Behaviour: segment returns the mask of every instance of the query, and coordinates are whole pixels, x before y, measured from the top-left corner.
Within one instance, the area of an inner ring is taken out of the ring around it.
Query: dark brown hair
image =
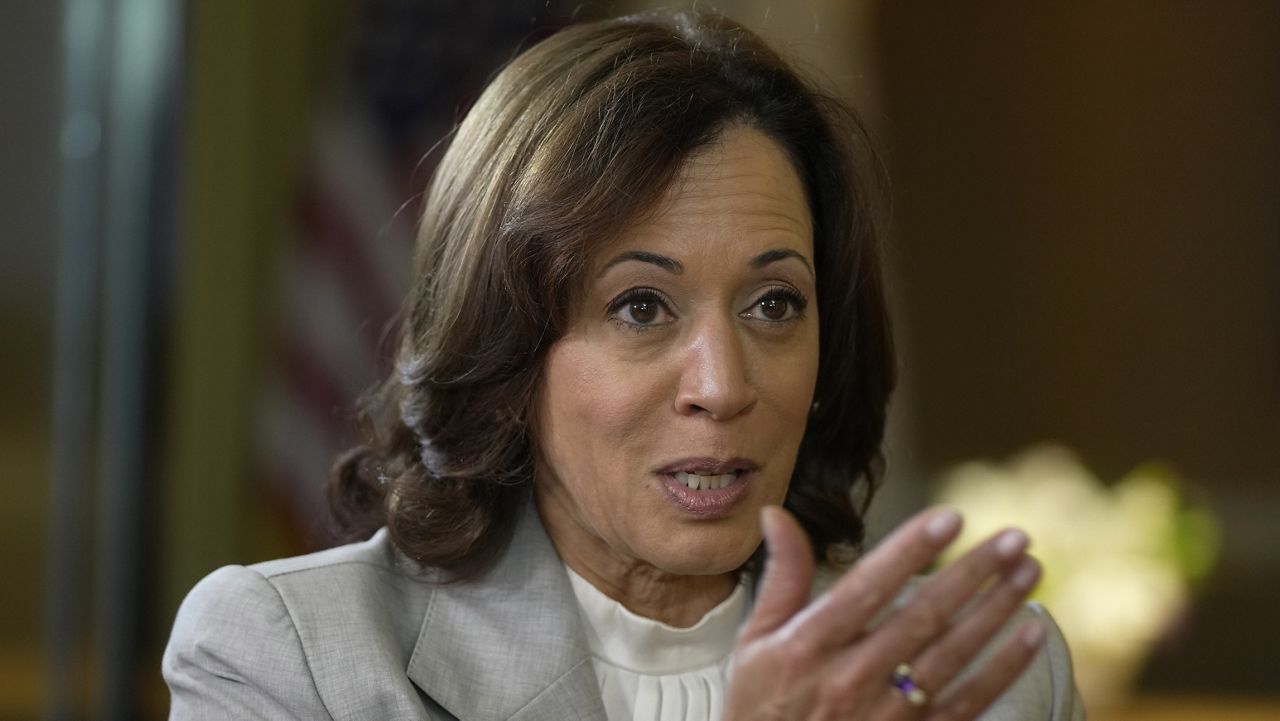
[[[821,560],[837,548],[860,545],[864,531],[861,517],[878,477],[887,403],[896,375],[881,269],[879,213],[881,167],[856,116],[805,82],[752,32],[718,15],[680,13],[637,16],[570,27],[522,53],[497,75],[459,126],[433,177],[421,223],[411,291],[404,306],[396,371],[362,401],[359,419],[365,443],[338,459],[329,487],[330,504],[345,539],[363,537],[384,524],[398,548],[420,563],[462,579],[483,573],[509,542],[518,510],[527,501],[533,480],[532,398],[546,351],[561,333],[572,294],[594,245],[653,207],[688,155],[733,124],[744,124],[766,133],[788,152],[804,184],[813,217],[820,349],[815,401],[785,504],[800,520]]]

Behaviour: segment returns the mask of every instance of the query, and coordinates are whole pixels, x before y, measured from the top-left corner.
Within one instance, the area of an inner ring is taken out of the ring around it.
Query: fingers
[[[960,516],[954,510],[943,507],[928,510],[914,517],[887,538],[840,579],[828,592],[791,620],[793,627],[790,631],[798,642],[820,648],[833,648],[846,645],[861,635],[873,616],[899,593],[902,587],[911,577],[924,569],[958,535],[961,525]]]
[[[945,687],[979,652],[1012,616],[1038,577],[1038,565],[1024,555],[1028,540],[1020,531],[1011,530],[992,537],[914,589],[910,600],[855,644],[839,652],[831,664],[836,688],[864,688],[871,682],[881,689],[875,701],[888,718],[900,718],[910,707],[902,693],[890,687],[890,678],[896,666],[905,662],[913,666],[913,679],[927,693],[935,693]],[[979,590],[997,572],[1003,577],[993,592],[979,595]],[[1025,560],[1030,566],[1025,568],[1019,563]]]
[[[791,514],[779,507],[767,507],[762,510],[761,518],[768,556],[758,591],[754,610],[740,633],[740,641],[751,641],[780,627],[808,604],[812,590],[814,567],[812,548],[805,533]]]
[[[879,628],[878,632],[867,639],[866,647],[869,658],[878,658],[889,668],[906,659],[915,658],[918,652],[946,632],[957,612],[973,599],[980,587],[997,571],[1008,570],[1023,558],[1029,540],[1021,531],[1010,529],[994,536],[973,549],[922,584],[908,603],[893,613]]]
[[[1045,638],[1045,627],[1038,621],[1033,620],[1020,625],[1016,632],[984,663],[979,672],[967,677],[955,688],[949,691],[934,704],[928,717],[932,721],[967,721],[975,718],[984,711],[1011,685],[1018,679],[1039,650]]]
[[[948,634],[929,647],[917,657],[914,666],[921,678],[933,680],[938,684],[930,687],[939,690],[956,677],[971,660],[981,651],[1020,608],[1040,576],[1040,565],[1029,557],[1023,559],[1002,583],[993,590],[989,597],[961,616]]]
[[[915,680],[927,693],[936,694],[944,689],[975,660],[1009,622],[1010,618],[1018,611],[1040,576],[1040,566],[1033,558],[1023,557],[994,588],[963,610],[947,632],[917,655],[911,663]],[[947,699],[935,699],[933,706],[946,708],[945,718],[970,718],[969,710],[980,713],[991,701],[976,705],[981,696],[948,693]],[[982,689],[1004,678],[1000,665],[989,662],[970,678]],[[901,693],[893,692],[884,702],[879,710],[884,718],[898,718],[909,705]],[[1032,653],[1038,647],[1039,637],[1032,637],[1030,649]],[[1023,631],[1034,635],[1038,624],[1026,626]],[[995,673],[996,681],[982,681],[978,679]],[[1003,689],[1005,684],[996,688],[996,695]],[[957,700],[963,701],[957,708]],[[1008,681],[1016,678],[1017,672]]]
[[[833,717],[857,709],[859,717],[890,721],[921,719],[955,721],[973,719],[1017,678],[1042,643],[1045,631],[1037,622],[1025,625],[996,644],[991,640],[1008,634],[1009,621],[1038,579],[1039,565],[1025,555],[1028,539],[1019,531],[1008,531],[984,542],[903,596],[903,586],[959,535],[960,516],[946,507],[931,509],[911,519],[864,558],[817,601],[808,604],[815,567],[808,539],[794,518],[779,508],[768,508],[761,515],[769,556],[759,587],[755,608],[740,634],[738,686],[753,678],[746,688],[767,690],[765,697],[784,700],[786,709],[803,709]],[[913,663],[910,679],[928,694],[946,693],[922,706],[913,706],[901,689],[894,686],[892,671],[901,662]],[[907,599],[881,622],[878,613],[899,596]]]

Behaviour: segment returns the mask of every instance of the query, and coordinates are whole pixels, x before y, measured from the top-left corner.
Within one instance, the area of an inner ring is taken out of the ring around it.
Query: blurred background
[[[0,307],[3,401],[0,405],[0,546],[7,589],[0,593],[0,719],[163,718],[168,706],[158,662],[177,605],[196,580],[219,566],[302,552],[326,545],[322,487],[331,455],[351,441],[351,400],[387,366],[382,330],[405,286],[417,200],[449,130],[500,64],[565,23],[644,9],[644,2],[400,0],[5,0],[0,6]],[[757,30],[865,116],[893,177],[894,219],[889,252],[903,375],[888,446],[889,473],[871,516],[880,533],[941,493],[960,467],[1013,481],[1009,513],[1039,502],[1025,491],[1065,466],[1021,463],[1025,450],[1050,441],[1092,498],[1197,511],[1198,533],[1169,536],[1176,555],[1201,559],[1139,655],[1132,688],[1097,718],[1280,718],[1280,676],[1272,666],[1280,622],[1280,201],[1280,2],[1247,0],[936,3],[822,0],[775,3],[744,0],[714,6]],[[1051,498],[1060,525],[1097,537],[1123,520]],[[1156,460],[1164,495],[1121,494],[1121,478]],[[1101,591],[1083,596],[1094,617],[1127,602]]]

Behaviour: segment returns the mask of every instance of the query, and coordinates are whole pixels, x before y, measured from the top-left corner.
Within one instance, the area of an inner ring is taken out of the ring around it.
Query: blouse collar
[[[739,583],[725,600],[709,611],[692,627],[680,628],[637,615],[606,595],[566,566],[571,587],[577,600],[592,655],[611,665],[645,674],[670,674],[693,670],[721,663],[730,655],[734,647],[738,630],[746,618],[749,602],[746,585]]]

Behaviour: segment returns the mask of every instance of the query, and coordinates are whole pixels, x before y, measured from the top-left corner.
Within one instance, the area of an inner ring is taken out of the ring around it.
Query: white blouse
[[[636,615],[566,567],[584,624],[595,670],[609,721],[717,721],[722,717],[724,693],[728,680],[730,659],[738,629],[746,619],[749,601],[745,586],[740,583],[726,600],[708,612],[697,624],[688,628],[679,628]]]

